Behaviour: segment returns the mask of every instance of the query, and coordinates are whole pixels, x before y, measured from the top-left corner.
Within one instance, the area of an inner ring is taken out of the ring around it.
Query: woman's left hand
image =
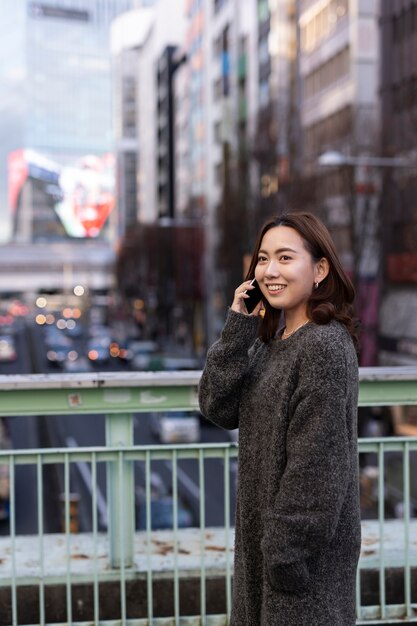
[[[245,299],[250,297],[246,292],[254,288],[251,284],[251,279],[243,283],[235,290],[234,299],[232,304],[230,308],[234,311],[240,313],[247,315],[254,316],[258,316],[262,308],[262,300],[259,302],[251,313],[248,313],[245,304]]]

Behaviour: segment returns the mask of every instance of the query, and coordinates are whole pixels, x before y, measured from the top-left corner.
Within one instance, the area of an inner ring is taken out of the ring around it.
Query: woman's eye
[[[292,258],[287,255],[282,255],[280,258],[280,260],[285,260],[283,261],[289,260]]]
[[[266,257],[264,256],[258,256],[258,263],[261,262],[266,261]]]

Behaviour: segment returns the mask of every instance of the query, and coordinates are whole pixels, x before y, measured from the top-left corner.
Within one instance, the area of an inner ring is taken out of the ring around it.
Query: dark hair
[[[356,350],[359,346],[357,321],[354,317],[353,306],[355,295],[354,286],[344,270],[339,259],[329,232],[326,227],[315,215],[305,212],[298,213],[287,213],[273,218],[264,225],[259,234],[246,278],[247,281],[255,276],[255,268],[258,262],[258,255],[264,235],[271,229],[278,226],[286,226],[294,229],[302,237],[306,249],[311,255],[315,263],[325,256],[329,264],[329,272],[327,276],[319,285],[318,289],[313,289],[307,304],[307,313],[309,318],[316,323],[321,325],[329,323],[334,318],[345,325],[353,340]],[[261,324],[259,334],[262,341],[267,342],[271,340],[277,332],[281,314],[281,310],[274,308],[263,298],[265,314]]]

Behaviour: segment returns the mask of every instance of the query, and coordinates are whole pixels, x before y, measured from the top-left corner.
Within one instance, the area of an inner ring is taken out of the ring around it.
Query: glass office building
[[[7,0],[2,5],[2,17],[0,24],[0,228],[3,240],[7,231],[12,232],[17,228],[9,211],[16,211],[19,181],[22,182],[25,167],[28,178],[39,175],[48,197],[52,194],[58,202],[62,189],[53,189],[52,172],[63,167],[71,168],[74,189],[80,186],[74,167],[84,172],[81,177],[86,179],[84,170],[108,171],[110,160],[108,156],[113,149],[110,57],[109,33],[111,21],[120,13],[141,4],[132,0]],[[82,236],[84,226],[68,227],[64,225],[68,235]],[[84,206],[84,221],[93,219],[91,206]],[[96,226],[86,236],[95,236],[100,228],[97,221]],[[30,240],[33,229],[26,228],[25,238]],[[23,203],[30,201],[27,194]],[[66,182],[71,178],[67,171]],[[14,198],[15,206],[9,206]]]

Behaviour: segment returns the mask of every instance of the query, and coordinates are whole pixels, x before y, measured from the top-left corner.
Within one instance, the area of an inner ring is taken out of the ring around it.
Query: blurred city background
[[[209,424],[197,411],[196,388],[207,350],[220,333],[234,291],[244,278],[258,229],[269,217],[290,209],[315,212],[329,227],[345,268],[357,289],[356,312],[362,324],[361,366],[417,366],[417,0],[1,0],[0,27],[0,457],[0,626],[54,622],[82,623],[105,616],[126,623],[126,614],[152,619],[156,615],[180,617],[178,562],[200,582],[188,600],[201,596],[201,616],[186,624],[205,624],[205,570],[217,565],[228,590],[208,592],[208,608],[226,622],[231,603],[232,539],[237,473],[237,431],[227,432]],[[358,623],[387,623],[388,616],[416,620],[417,604],[411,605],[411,579],[416,599],[415,525],[417,518],[417,415],[415,370],[360,370],[359,451],[363,543],[357,589]],[[175,539],[149,541],[146,565],[139,530],[176,532],[184,530],[181,554]],[[161,609],[161,598],[173,595],[155,584],[165,578],[175,591],[171,607]],[[94,577],[94,599],[84,597],[81,582],[89,586]],[[126,610],[126,590],[138,586],[128,597],[142,606]],[[47,599],[55,584],[61,590],[52,603]]]
[[[3,347],[15,336],[16,362],[13,371],[33,371],[44,366],[67,369],[135,367],[132,340],[154,341],[156,353],[200,360],[219,333],[235,287],[242,280],[258,227],[270,216],[287,209],[315,211],[331,230],[344,265],[358,287],[357,310],[363,329],[361,365],[393,365],[417,363],[417,224],[414,208],[417,186],[417,10],[415,1],[353,0],[59,0],[3,2],[0,30],[0,251]],[[21,326],[51,347],[40,365],[21,359]],[[109,328],[106,341],[97,339],[98,326]],[[83,349],[71,349],[81,336]]]
[[[0,24],[0,374],[114,371],[200,370],[208,347],[218,336],[235,289],[244,276],[257,231],[267,218],[288,209],[313,211],[327,223],[342,260],[357,289],[356,310],[362,324],[361,366],[417,364],[417,1],[411,0],[4,0]],[[14,447],[97,443],[97,436],[104,440],[104,426],[83,417],[47,427],[21,428],[17,417],[9,424]],[[417,434],[415,410],[411,407],[395,415],[375,408],[361,434]],[[138,440],[144,443],[169,436],[151,418],[141,421]],[[201,424],[196,414],[190,439],[218,442],[225,434]]]

